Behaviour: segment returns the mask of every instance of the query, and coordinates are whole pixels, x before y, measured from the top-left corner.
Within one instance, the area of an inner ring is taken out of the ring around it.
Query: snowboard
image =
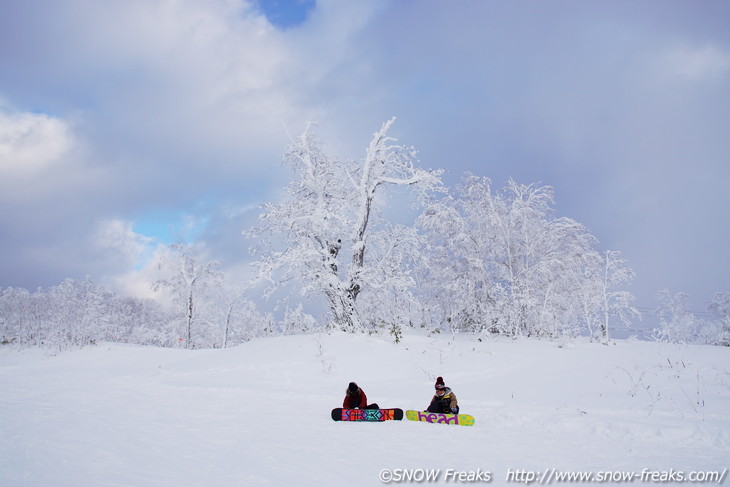
[[[475,418],[473,416],[465,414],[454,414],[434,413],[411,410],[407,410],[405,414],[408,420],[415,421],[420,421],[432,423],[437,423],[458,425],[473,426],[475,422]]]
[[[350,409],[336,408],[332,410],[331,416],[334,421],[375,421],[398,420],[402,420],[404,414],[402,409],[395,408],[393,409]]]

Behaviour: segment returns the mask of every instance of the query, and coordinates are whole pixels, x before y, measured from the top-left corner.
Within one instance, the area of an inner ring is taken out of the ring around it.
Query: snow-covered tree
[[[708,306],[708,310],[728,328],[730,328],[730,293],[717,292]]]
[[[418,220],[418,225],[427,232],[425,252],[428,256],[427,264],[419,269],[420,280],[424,283],[423,289],[430,289],[428,301],[440,311],[440,321],[456,329],[467,329],[475,332],[484,327],[497,326],[502,315],[497,310],[497,298],[495,294],[500,286],[494,278],[495,271],[496,217],[490,179],[467,175],[464,184],[457,189],[457,197],[448,196],[426,208]]]
[[[582,224],[568,218],[554,218],[553,213],[553,192],[549,186],[523,185],[510,179],[500,192],[493,193],[489,178],[467,175],[456,194],[428,207],[419,219],[419,225],[428,232],[430,267],[426,270],[434,301],[441,303],[442,319],[453,328],[504,333],[511,335],[550,335],[573,334],[586,325],[585,320],[605,328],[608,315],[625,316],[631,295],[615,288],[628,276],[616,255],[609,253],[604,259],[596,249],[597,241]]]
[[[25,346],[42,346],[57,350],[62,350],[72,346],[82,346],[102,341],[109,341],[166,346],[173,344],[169,327],[171,318],[156,301],[117,296],[109,290],[97,285],[88,277],[82,281],[67,279],[47,290],[38,289],[34,294],[22,289],[7,288],[0,293],[0,341]]]
[[[42,339],[44,331],[44,316],[42,311],[46,306],[41,302],[42,297],[41,292],[31,293],[25,289],[8,287],[0,292],[0,342],[7,344],[11,343],[20,346],[27,346],[38,345]]]
[[[107,335],[110,324],[110,306],[114,295],[108,290],[95,284],[88,277],[83,280],[66,279],[49,291],[49,303],[53,312],[53,318],[56,323],[51,334],[46,337],[55,342],[59,348],[66,344],[77,345],[77,346],[89,344],[101,339]]]
[[[193,333],[194,324],[203,323],[199,316],[199,309],[209,303],[207,292],[220,286],[223,281],[223,275],[218,269],[219,263],[215,261],[208,262],[204,264],[199,263],[199,258],[192,247],[180,244],[171,244],[168,248],[168,253],[162,257],[159,263],[159,268],[168,275],[157,281],[154,286],[155,290],[168,290],[174,298],[174,308],[184,320],[185,348],[194,348]]]
[[[625,326],[629,326],[633,319],[641,319],[641,313],[631,305],[634,299],[633,295],[623,288],[633,280],[634,274],[620,252],[608,250],[600,254],[596,253],[592,257],[593,262],[586,264],[581,280],[576,291],[579,298],[582,318],[591,336],[597,334],[605,344],[609,339],[611,318],[615,319]]]
[[[680,344],[692,343],[695,339],[698,329],[698,323],[695,317],[689,310],[688,295],[683,292],[679,292],[673,295],[666,289],[657,293],[657,299],[659,304],[655,311],[660,321],[660,327],[654,330],[654,335],[657,340]]]
[[[110,319],[111,325],[104,339],[114,342],[132,343],[136,344],[167,347],[172,347],[177,343],[178,333],[175,327],[175,317],[162,306],[158,301],[151,299],[142,299],[131,297],[118,297],[114,299],[110,309],[111,315]]]
[[[274,328],[273,315],[259,313],[254,302],[247,297],[245,289],[237,286],[225,285],[220,288],[216,298],[214,320],[222,334],[221,338],[209,345],[216,347],[221,346],[225,348],[248,341],[258,336],[262,336],[271,333]]]
[[[708,311],[712,314],[715,319],[711,336],[711,342],[723,346],[730,346],[730,293],[717,292],[708,306]]]
[[[633,319],[642,319],[639,311],[630,304],[634,301],[634,296],[629,292],[620,288],[633,280],[634,274],[619,251],[607,251],[603,254],[604,272],[602,278],[602,291],[604,319],[601,328],[604,340],[609,340],[609,317],[615,317],[626,326],[630,325]]]
[[[311,331],[316,327],[317,323],[316,319],[311,315],[305,312],[302,303],[299,303],[294,309],[288,308],[285,311],[284,316],[280,324],[281,328],[281,333],[287,335],[305,334]]]
[[[9,288],[0,290],[0,344],[10,344],[21,347],[40,346],[58,350],[106,341],[168,347],[179,346],[182,328],[190,324],[194,347],[223,347],[242,343],[255,337],[273,333],[276,329],[273,317],[258,312],[254,303],[246,297],[241,289],[218,286],[220,277],[213,268],[213,275],[202,276],[191,288],[178,283],[176,288],[170,284],[168,288],[176,292],[172,297],[177,306],[172,312],[158,300],[120,296],[92,282],[90,278],[79,281],[68,279],[47,290],[38,289],[34,294],[23,289]],[[172,272],[166,283],[173,283],[175,277]],[[187,268],[200,267],[193,261]],[[193,309],[188,308],[192,298]]]
[[[246,234],[263,238],[260,245],[254,249],[260,257],[257,263],[259,280],[270,282],[269,295],[292,279],[302,282],[302,294],[324,296],[336,324],[346,331],[363,330],[363,323],[355,301],[372,279],[366,280],[365,276],[371,274],[366,256],[369,248],[369,240],[378,216],[376,210],[379,196],[386,186],[408,186],[420,201],[440,186],[440,172],[417,168],[414,149],[396,144],[387,134],[394,121],[390,119],[374,134],[363,160],[358,162],[332,159],[323,152],[321,142],[314,136],[312,123],[287,149],[283,159],[294,171],[293,179],[286,189],[286,200],[278,205],[266,204],[260,218],[260,226]],[[281,243],[281,249],[276,248],[277,241]]]
[[[421,251],[423,247],[422,239],[415,228],[403,225],[387,225],[380,230],[372,233],[370,241],[369,265],[363,270],[362,278],[366,285],[359,302],[360,307],[367,319],[369,327],[393,330],[403,326],[412,326],[423,323],[422,306],[419,301],[414,269],[422,265],[424,256]]]

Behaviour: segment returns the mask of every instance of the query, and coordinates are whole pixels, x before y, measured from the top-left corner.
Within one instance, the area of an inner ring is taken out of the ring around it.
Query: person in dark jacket
[[[343,403],[343,409],[379,409],[379,405],[375,403],[368,405],[367,402],[367,397],[364,391],[354,382],[350,382],[346,390],[346,394]]]
[[[443,378],[439,376],[436,381],[435,386],[435,394],[432,399],[430,404],[427,409],[428,412],[439,413],[444,413],[459,414],[459,408],[456,396],[450,388],[445,385]]]

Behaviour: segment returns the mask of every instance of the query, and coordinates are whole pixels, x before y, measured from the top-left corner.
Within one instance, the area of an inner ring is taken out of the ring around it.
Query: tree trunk
[[[193,318],[193,296],[192,291],[189,296],[188,309],[187,332],[187,339],[186,348],[192,348],[191,333],[192,324]]]
[[[228,339],[231,320],[233,308],[233,306],[229,306],[228,312],[227,314],[224,335],[223,348],[227,348]]]
[[[360,321],[359,315],[355,306],[355,299],[354,295],[338,286],[338,289],[328,292],[327,296],[334,319],[337,324],[343,331],[350,332],[358,332],[362,331],[362,325]]]
[[[609,252],[607,251],[604,255],[605,263],[603,285],[603,297],[602,295],[603,303],[603,321],[601,328],[603,343],[608,345],[609,337],[609,333],[608,329],[609,325],[609,314],[608,291],[609,265]]]

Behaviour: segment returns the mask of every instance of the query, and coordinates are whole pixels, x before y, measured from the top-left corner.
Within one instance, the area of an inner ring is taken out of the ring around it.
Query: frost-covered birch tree
[[[716,321],[710,342],[724,346],[730,346],[730,293],[716,292],[708,306],[708,311],[715,317]]]
[[[410,188],[419,200],[441,187],[440,172],[418,168],[414,148],[394,144],[395,140],[387,135],[395,119],[391,119],[383,124],[374,134],[361,161],[344,161],[328,157],[314,133],[314,124],[309,124],[303,134],[288,147],[283,160],[294,172],[283,203],[264,205],[259,226],[246,234],[262,238],[254,251],[259,255],[257,279],[270,283],[267,296],[293,279],[303,283],[302,293],[325,296],[335,324],[348,331],[363,330],[363,323],[356,302],[367,283],[369,238],[377,217],[375,209],[384,188],[388,186],[402,186]]]
[[[53,328],[52,339],[61,344],[83,345],[92,343],[106,335],[110,320],[110,314],[109,306],[112,300],[112,295],[109,291],[94,284],[88,276],[83,280],[66,279],[49,291],[49,300],[53,305],[53,317],[57,320],[57,324]]]
[[[634,299],[633,294],[621,288],[633,280],[634,274],[619,251],[606,251],[603,255],[603,273],[601,281],[600,296],[602,299],[603,322],[601,326],[601,333],[605,342],[609,337],[609,319],[614,316],[622,323],[627,326],[635,319],[642,319],[639,311],[631,305]]]
[[[21,288],[7,288],[0,291],[0,343],[5,344],[13,343],[22,346],[38,345],[43,339],[44,333],[44,320],[46,305],[40,291],[33,293]]]
[[[223,281],[223,274],[217,270],[219,263],[214,261],[203,264],[199,263],[199,258],[189,246],[178,244],[171,244],[168,248],[168,254],[162,257],[158,265],[160,269],[169,275],[157,281],[154,286],[155,290],[166,290],[171,293],[175,301],[174,306],[184,318],[185,338],[185,348],[193,348],[193,326],[199,319],[199,310],[204,304],[204,293],[211,287],[215,288],[221,285]]]
[[[624,312],[631,295],[613,288],[621,274],[610,253],[606,264],[596,249],[597,241],[583,225],[569,218],[554,218],[553,193],[549,186],[523,185],[512,180],[498,193],[493,192],[489,178],[468,175],[455,194],[429,206],[417,222],[428,234],[430,260],[434,263],[427,270],[433,301],[441,304],[442,318],[452,328],[503,333],[510,335],[542,335],[555,336],[575,333],[586,324],[581,321],[587,317],[600,327],[609,314]]]
[[[489,178],[467,175],[456,195],[428,208],[419,220],[420,225],[429,231],[440,269],[432,280],[448,290],[445,304],[452,308],[445,319],[459,328],[487,327],[511,335],[543,333],[557,326],[555,309],[564,287],[562,268],[569,264],[566,244],[576,245],[582,235],[574,231],[580,227],[569,219],[551,220],[552,189],[546,186],[521,185],[512,180],[498,193],[493,193]]]
[[[499,286],[495,279],[496,217],[489,179],[467,175],[463,184],[457,190],[456,196],[449,195],[427,207],[416,223],[427,232],[425,252],[428,256],[428,264],[419,269],[421,280],[430,291],[428,300],[440,315],[440,321],[455,329],[463,329],[474,331],[497,324],[501,317],[498,312],[495,292]]]
[[[42,346],[57,350],[107,341],[169,346],[173,342],[164,329],[170,320],[159,304],[150,300],[141,300],[127,297],[123,298],[104,288],[96,285],[88,277],[81,281],[66,279],[59,284],[47,290],[39,289],[32,294],[25,290],[10,288],[0,291],[0,342],[11,343],[21,346]]]
[[[415,269],[423,265],[423,240],[414,227],[402,225],[388,225],[372,234],[369,240],[369,265],[363,269],[362,278],[366,286],[359,299],[359,308],[367,318],[371,327],[385,328],[394,334],[403,327],[421,325],[428,321],[423,312],[423,305],[419,300]]]
[[[237,286],[223,285],[217,293],[213,316],[216,327],[222,336],[211,344],[215,347],[220,346],[224,348],[246,342],[258,336],[265,335],[273,330],[273,317],[269,314],[263,314],[259,313],[254,302],[246,296],[246,289]]]
[[[679,292],[673,295],[669,291],[665,289],[656,294],[659,304],[655,311],[660,323],[660,327],[654,330],[654,337],[661,341],[684,344],[694,342],[698,327],[698,323],[695,317],[689,310],[688,295],[684,292]]]

